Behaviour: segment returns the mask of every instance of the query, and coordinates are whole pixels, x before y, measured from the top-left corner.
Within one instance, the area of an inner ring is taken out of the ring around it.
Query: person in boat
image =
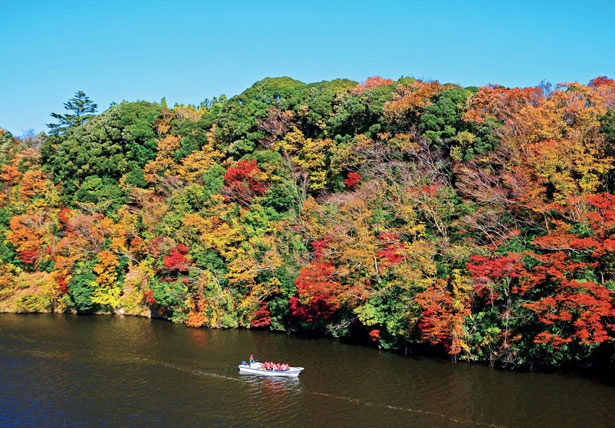
[[[251,354],[249,358],[249,363],[251,364],[255,362],[253,355]]]

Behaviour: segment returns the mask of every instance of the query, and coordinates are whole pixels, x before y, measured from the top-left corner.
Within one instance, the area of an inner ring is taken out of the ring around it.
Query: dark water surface
[[[0,315],[0,427],[116,427],[133,426],[156,427],[552,427],[615,427],[615,388],[599,381],[570,375],[535,373],[508,373],[484,367],[394,354],[323,339],[301,339],[279,334],[241,330],[215,330],[193,329],[160,321],[126,317],[81,317],[57,315]],[[281,361],[306,367],[299,379],[276,379],[239,376],[236,365],[252,353],[259,359]]]

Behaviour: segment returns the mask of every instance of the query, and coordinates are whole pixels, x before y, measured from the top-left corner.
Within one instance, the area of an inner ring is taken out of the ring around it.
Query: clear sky
[[[575,81],[586,84],[590,79],[604,74],[615,79],[615,0],[516,0],[512,1],[414,0],[343,1],[331,0],[237,1],[147,0],[0,0],[0,126],[19,136],[30,130],[46,132],[51,112],[64,113],[63,104],[81,89],[104,111],[112,102],[167,99],[168,104],[195,104],[221,94],[233,97],[265,77],[289,76],[307,83],[344,77],[361,82],[374,75],[395,79],[405,76],[467,86],[495,83],[507,86],[535,86],[543,80],[553,83]]]

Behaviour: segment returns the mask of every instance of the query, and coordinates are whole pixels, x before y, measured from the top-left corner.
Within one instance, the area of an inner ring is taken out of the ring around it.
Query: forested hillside
[[[613,361],[615,349],[615,82],[601,76],[584,85],[575,82],[529,88],[469,87],[403,78],[396,81],[375,77],[358,84],[346,79],[308,84],[289,78],[266,78],[232,99],[222,96],[195,106],[168,107],[166,103],[122,102],[99,114],[85,94],[77,93],[45,138],[17,138],[0,129],[0,311],[39,312],[120,313],[161,317],[193,327],[229,328],[245,327],[352,338],[386,349],[410,349],[419,345],[447,352],[454,358],[504,366],[575,365]]]

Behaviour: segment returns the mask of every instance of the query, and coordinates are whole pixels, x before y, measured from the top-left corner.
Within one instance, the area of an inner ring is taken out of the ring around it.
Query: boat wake
[[[470,425],[482,427],[499,428],[513,428],[508,426],[459,418],[441,413],[425,410],[406,407],[396,406],[359,400],[351,397],[341,396],[335,396],[327,393],[317,392],[312,392],[313,395],[334,399],[357,405],[378,407],[390,410],[409,413],[417,414],[434,417],[458,424],[463,425]]]
[[[167,368],[174,370],[199,376],[204,376],[212,378],[222,379],[240,382],[242,380],[235,377],[227,376],[226,375],[207,371],[190,368],[186,368],[175,365],[168,363],[168,362],[150,359],[148,358],[136,357],[134,360],[149,364]]]
[[[510,428],[509,426],[492,423],[477,421],[465,418],[460,418],[443,413],[416,408],[366,401],[350,397],[314,391],[306,391],[302,386],[298,378],[267,378],[252,376],[234,376],[212,371],[179,366],[165,361],[141,357],[123,358],[123,364],[132,364],[136,363],[161,367],[192,375],[234,382],[254,387],[257,395],[265,391],[269,392],[284,393],[292,392],[297,393],[307,393],[312,395],[340,401],[359,406],[375,407],[392,411],[410,413],[439,419],[448,423],[470,426],[497,428]],[[64,363],[71,355],[58,352],[47,352],[39,350],[31,350],[27,352],[21,354],[28,354],[33,357],[56,360]],[[116,355],[114,363],[122,363],[122,358],[118,359]]]

